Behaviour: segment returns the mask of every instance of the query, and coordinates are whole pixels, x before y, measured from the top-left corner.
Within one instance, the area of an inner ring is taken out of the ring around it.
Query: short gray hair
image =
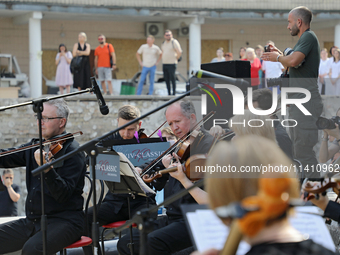
[[[305,24],[310,25],[310,24],[312,20],[312,13],[307,7],[303,6],[299,6],[291,10],[290,13],[291,13],[296,17],[301,19]]]
[[[56,107],[56,112],[58,116],[58,117],[62,117],[66,119],[66,122],[67,123],[70,110],[65,100],[61,98],[57,99],[56,99],[49,101],[45,102],[45,104],[51,105]],[[66,124],[65,123],[65,128],[66,126]]]
[[[3,170],[3,175],[8,174],[10,174],[14,175],[14,173],[12,169],[7,169]]]
[[[179,104],[181,108],[182,114],[188,118],[188,120],[191,116],[191,114],[195,114],[196,116],[196,112],[193,104],[190,100],[184,99],[183,99],[173,103],[175,104]],[[169,108],[165,109],[167,110]],[[165,112],[166,114],[166,110]]]

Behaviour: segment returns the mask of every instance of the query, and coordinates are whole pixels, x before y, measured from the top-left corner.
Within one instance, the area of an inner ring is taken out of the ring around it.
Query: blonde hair
[[[292,162],[277,145],[276,143],[266,138],[253,135],[249,135],[234,140],[231,142],[221,142],[216,145],[211,154],[207,162],[207,166],[217,165],[222,166],[235,166],[237,170],[247,166],[285,166],[290,167]],[[209,173],[205,180],[205,186],[207,189],[209,199],[209,203],[212,209],[218,207],[227,205],[233,202],[239,202],[247,197],[256,195],[259,188],[259,178],[261,178],[261,173],[254,173],[254,178],[247,178],[247,173],[243,173],[236,171],[233,175],[225,178],[221,178],[220,173],[215,172]],[[285,173],[275,173],[270,177],[279,178],[291,178],[291,183],[288,192],[290,198],[299,198],[299,183],[294,173],[287,172]]]
[[[246,54],[250,52],[253,54],[254,58],[256,57],[255,51],[254,48],[249,47],[249,48],[246,49]]]
[[[87,36],[85,32],[80,32],[79,35],[83,36],[85,40],[86,43],[87,40]]]
[[[258,115],[253,114],[253,113],[248,110],[245,110],[244,115],[236,115],[230,119],[229,123],[233,125],[230,128],[234,131],[237,136],[242,136],[252,134],[267,138],[271,140],[276,142],[276,139],[274,127],[272,125],[272,121],[266,121],[266,116]],[[233,123],[239,123],[241,122],[246,124],[232,124]],[[248,122],[253,126],[255,127],[248,126]]]
[[[162,134],[163,132],[167,133],[172,136],[176,136],[175,135],[171,129],[170,127],[165,127],[161,130]]]

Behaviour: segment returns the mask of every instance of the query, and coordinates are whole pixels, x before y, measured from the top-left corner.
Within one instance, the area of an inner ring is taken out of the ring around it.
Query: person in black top
[[[139,195],[133,196],[129,194],[115,194],[110,191],[108,191],[98,211],[97,220],[100,226],[118,221],[129,220],[128,201],[128,197],[130,201],[130,206],[131,216],[136,212],[140,210],[156,203],[154,195],[147,198]],[[123,129],[118,132],[111,135],[101,141],[97,146],[103,146],[103,143],[111,141],[127,139],[135,139],[135,143],[138,143],[134,136],[136,131],[142,131],[141,126],[141,122],[137,122]],[[120,107],[118,111],[118,127],[124,125],[134,119],[140,117],[140,111],[137,107],[130,105],[125,105]],[[91,230],[93,215],[93,208],[91,207],[88,211],[87,223],[90,230],[89,234],[91,234]],[[83,250],[86,255],[93,253],[91,247],[83,247]],[[98,253],[101,254],[101,250],[99,248]]]
[[[198,203],[202,204],[207,203],[207,195],[205,191],[199,188],[193,188],[189,194],[177,200],[166,207],[167,221],[166,226],[162,226],[163,220],[153,221],[155,230],[148,234],[147,246],[149,255],[168,255],[192,246],[192,242],[179,205],[184,204]],[[197,122],[195,110],[193,104],[189,101],[185,100],[181,100],[169,106],[166,111],[166,120],[174,134],[178,137],[182,137],[190,132]],[[164,199],[194,184],[184,175],[181,166],[177,171],[172,173],[163,175],[161,178],[155,180],[152,184],[156,190],[160,190],[164,188]],[[208,152],[214,139],[207,131],[200,129],[197,137],[190,146],[190,155],[200,154],[204,154]],[[117,247],[120,255],[126,255],[130,254],[127,244],[130,239],[129,235],[126,235],[119,240]],[[135,244],[134,249],[134,254],[139,254],[139,233],[135,230],[133,233],[133,239]]]
[[[73,87],[78,89],[79,90],[85,89],[91,87],[90,80],[91,73],[90,70],[90,65],[89,58],[91,51],[90,44],[86,43],[87,39],[86,33],[82,32],[78,34],[78,43],[75,43],[73,47],[73,51],[72,52],[73,58],[80,57],[81,59],[81,66],[80,70],[74,72],[74,78],[73,76],[74,82]]]
[[[71,157],[57,164],[45,171],[44,176],[45,213],[47,216],[47,255],[53,254],[80,239],[84,227],[83,200],[82,196],[86,169],[84,153],[77,153]],[[43,254],[42,236],[40,220],[41,214],[41,186],[40,175],[35,177],[30,173],[40,165],[40,151],[35,148],[31,148],[26,150],[14,153],[0,158],[0,167],[9,168],[26,166],[26,184],[27,188],[26,211],[26,217],[0,225],[0,254],[9,253],[22,249],[22,254],[29,255],[36,255]],[[65,129],[69,113],[69,109],[66,103],[63,99],[56,99],[44,103],[44,109],[42,113],[42,135],[45,140],[52,139],[66,134]],[[53,157],[57,158],[65,154],[76,149],[80,145],[72,138],[66,140],[62,149]],[[38,143],[39,139],[32,139],[31,141],[18,147],[19,148]],[[15,148],[9,149],[1,149],[0,152],[5,152]],[[43,152],[45,164],[46,152]]]
[[[3,191],[0,190],[0,217],[11,216],[18,216],[18,213],[17,202],[20,198],[20,188],[17,184],[13,184],[14,174],[12,169],[5,169],[3,172],[2,179],[3,185],[7,188]]]

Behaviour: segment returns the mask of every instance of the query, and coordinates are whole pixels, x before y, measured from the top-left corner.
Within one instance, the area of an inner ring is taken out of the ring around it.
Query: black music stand
[[[117,194],[128,194],[132,196],[138,195],[148,197],[148,194],[156,194],[151,188],[147,186],[141,178],[136,172],[133,165],[127,158],[124,154],[119,152],[117,153],[112,150],[106,150],[102,148],[98,148],[98,155],[103,154],[114,154],[119,155],[120,167],[120,182],[116,182],[104,180],[110,192]],[[130,230],[130,242],[129,246],[131,255],[133,255],[133,245],[132,228],[131,224],[129,228]],[[129,219],[131,219],[130,196],[127,197],[128,205]],[[101,179],[98,176],[97,179]]]

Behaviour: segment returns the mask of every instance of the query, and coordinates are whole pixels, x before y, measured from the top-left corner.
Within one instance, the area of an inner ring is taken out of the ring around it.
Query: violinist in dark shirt
[[[128,202],[127,198],[130,197],[130,204],[131,216],[137,211],[141,209],[149,206],[155,204],[155,197],[154,195],[147,198],[139,195],[133,196],[129,194],[115,194],[110,191],[108,191],[98,211],[97,220],[100,226],[118,221],[129,220]],[[136,122],[102,140],[102,142],[113,141],[117,140],[134,139],[137,141],[134,136],[135,132],[139,132],[142,131],[141,126],[141,122]],[[140,117],[140,111],[137,107],[130,105],[125,105],[120,107],[118,111],[118,127],[122,126],[134,119]],[[88,234],[91,234],[91,230],[93,215],[93,208],[91,207],[88,212],[87,223],[90,230]],[[92,247],[84,247],[83,250],[86,255],[92,254]],[[101,250],[99,248],[98,252],[101,254]],[[99,143],[98,146],[102,146],[102,143]]]
[[[80,239],[83,229],[84,222],[83,205],[83,197],[84,177],[86,170],[85,161],[85,157],[83,153],[77,153],[71,157],[57,164],[45,171],[44,176],[45,213],[47,216],[47,255],[54,254],[69,245]],[[40,220],[41,214],[41,188],[40,175],[35,177],[30,173],[40,165],[40,152],[35,148],[31,148],[26,150],[0,157],[0,167],[6,168],[10,168],[26,166],[26,184],[28,192],[26,202],[26,218],[13,221],[0,225],[0,254],[13,252],[22,249],[22,254],[27,255],[36,255],[43,254],[42,236]],[[42,137],[47,140],[66,134],[65,129],[69,113],[69,109],[66,103],[63,99],[56,99],[44,103],[44,109],[42,113]],[[57,158],[71,151],[76,149],[79,145],[72,137],[63,143],[63,148],[53,157]],[[28,143],[17,148],[39,143],[37,139],[33,139]],[[16,148],[10,149],[2,149],[0,152],[5,152]],[[44,163],[46,163],[46,152],[43,152],[44,158]]]
[[[180,209],[180,205],[194,203],[207,204],[207,195],[205,191],[199,188],[193,188],[190,193],[167,206],[167,221],[166,226],[162,226],[162,221],[154,221],[155,230],[148,235],[148,255],[168,255],[192,246],[189,233],[185,223],[184,218]],[[165,114],[167,122],[174,134],[178,137],[182,137],[192,131],[197,122],[195,110],[193,105],[190,101],[184,100],[180,100],[168,107]],[[180,164],[176,162],[172,165],[178,165],[178,170],[169,174],[165,174],[160,178],[155,180],[152,184],[156,190],[160,190],[164,188],[164,196],[166,198],[178,192],[183,189],[193,185],[193,183],[186,177]],[[200,154],[204,154],[208,152],[214,139],[207,131],[200,129],[198,135],[190,146],[190,155]],[[120,254],[125,255],[131,254],[126,244],[131,240],[128,234],[120,239],[117,246]],[[138,243],[139,235],[138,231],[133,231],[133,238],[135,245],[134,251],[137,255],[139,251]],[[176,161],[178,161],[178,157],[174,154]],[[168,164],[163,160],[164,165]]]

